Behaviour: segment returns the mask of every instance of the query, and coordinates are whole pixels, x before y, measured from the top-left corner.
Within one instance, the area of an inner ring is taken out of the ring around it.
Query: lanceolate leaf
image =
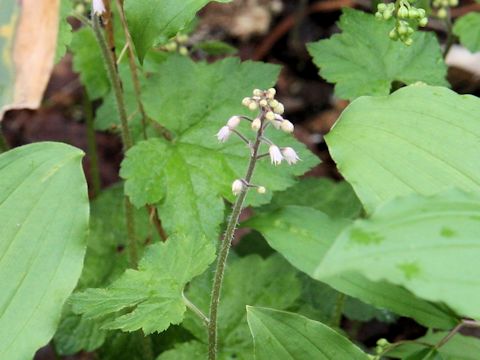
[[[89,209],[86,182],[81,168],[82,151],[62,143],[39,143],[21,147],[0,155],[0,251],[0,281],[2,288],[0,295],[0,359],[25,359],[32,358],[35,351],[48,342],[55,332],[61,313],[63,304],[74,288],[81,272],[88,226]]]
[[[185,285],[196,276],[202,273],[214,259],[214,248],[211,242],[198,237],[188,236],[171,236],[168,242],[155,244],[148,248],[137,270],[128,270],[117,280],[105,289],[88,289],[72,296],[73,311],[78,314],[82,314],[86,319],[96,319],[103,323],[102,328],[107,329],[120,329],[124,331],[134,331],[142,328],[145,334],[164,331],[172,324],[177,324],[182,321],[186,308],[182,296]]]
[[[337,239],[316,270],[314,276],[321,279],[353,272],[359,273],[373,281],[384,281],[403,286],[418,296],[430,301],[446,304],[460,315],[480,319],[480,312],[477,305],[480,301],[480,269],[475,265],[480,254],[480,243],[477,238],[480,228],[480,197],[477,195],[452,192],[429,198],[414,196],[395,200],[380,209],[369,219],[356,222]]]
[[[433,85],[448,85],[445,79],[447,68],[442,58],[442,53],[435,34],[417,31],[413,36],[413,45],[409,47],[405,46],[401,41],[392,41],[387,34],[394,26],[394,20],[386,21],[379,21],[374,16],[361,11],[350,9],[345,9],[338,25],[343,32],[333,36],[329,39],[310,44],[308,48],[316,64],[320,69],[320,75],[330,82],[335,83],[335,92],[337,96],[347,99],[352,99],[364,95],[388,95],[392,87],[392,83],[396,81],[407,84],[411,84],[420,81]]]
[[[329,360],[343,359],[360,360],[369,360],[368,356],[346,338],[325,325],[296,314],[266,308],[254,307],[247,307],[248,321],[255,345],[255,360],[261,360],[282,359],[287,360],[306,359]]]
[[[480,122],[476,121],[480,108],[480,100],[476,97],[458,94],[445,88],[419,85],[403,88],[388,97],[363,97],[353,102],[343,113],[332,130],[326,137],[330,151],[341,173],[352,185],[367,211],[371,212],[379,205],[395,197],[415,193],[429,195],[454,187],[469,191],[480,191],[480,168],[476,164],[480,150]]]
[[[144,0],[140,2],[135,0],[125,0],[125,10],[130,30],[140,61],[142,61],[149,49],[154,45],[156,40],[161,37],[168,38],[174,36],[188,24],[194,17],[197,12],[211,0],[186,0],[182,1],[174,0]],[[231,0],[216,0],[219,2],[228,2]]]
[[[461,44],[468,48],[472,52],[476,52],[480,50],[480,13],[476,12],[471,12],[456,20],[453,29],[454,34],[459,37]]]

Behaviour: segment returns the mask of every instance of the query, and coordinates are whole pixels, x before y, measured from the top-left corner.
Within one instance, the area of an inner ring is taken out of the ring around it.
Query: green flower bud
[[[384,3],[379,3],[377,6],[377,8],[378,12],[382,12],[386,10],[387,9],[387,5]]]
[[[184,34],[178,34],[176,37],[177,41],[181,44],[185,44],[184,43],[188,42],[189,38],[188,35]]]
[[[426,12],[423,8],[419,8],[417,9],[418,15],[419,16],[417,17],[422,18],[426,16]]]
[[[382,13],[378,12],[376,12],[375,15],[376,18],[379,19],[383,19],[383,17]]]
[[[419,11],[415,8],[410,8],[412,9],[408,10],[408,17],[411,19],[417,19],[415,18],[419,17]]]
[[[428,18],[426,17],[424,17],[420,19],[418,23],[420,27],[425,27],[428,23]]]
[[[444,8],[442,8],[438,10],[437,14],[438,18],[443,19],[445,19],[446,18],[448,14],[446,9]]]
[[[399,35],[403,35],[407,34],[408,28],[408,27],[403,24],[401,24],[397,29],[397,31]]]
[[[386,10],[383,14],[383,18],[384,20],[388,20],[392,17],[393,13],[392,11],[388,10]]]
[[[402,6],[399,10],[398,9],[397,16],[400,18],[407,18],[409,16],[409,12],[407,8]]]
[[[398,40],[398,34],[396,28],[392,29],[389,33],[389,35],[390,39],[394,40]]]
[[[404,40],[404,44],[408,46],[411,46],[413,44],[413,40],[412,38],[408,38]]]
[[[184,46],[180,46],[179,51],[179,53],[183,56],[187,56],[189,53],[188,48]]]
[[[458,5],[459,3],[459,1],[457,0],[449,0],[449,5],[452,7],[454,7]]]

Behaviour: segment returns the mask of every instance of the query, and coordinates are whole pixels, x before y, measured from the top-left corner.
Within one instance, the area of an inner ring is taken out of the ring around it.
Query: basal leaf
[[[379,21],[373,15],[360,11],[347,8],[343,10],[343,14],[340,19],[339,26],[343,33],[332,36],[330,39],[309,44],[308,49],[316,64],[320,69],[320,75],[330,82],[335,84],[335,93],[339,98],[352,99],[364,95],[388,95],[392,88],[392,83],[396,81],[406,84],[410,84],[420,81],[433,85],[448,85],[445,79],[447,68],[443,60],[441,49],[434,33],[416,31],[413,35],[413,46],[407,47],[401,41],[394,42],[387,35],[394,26],[394,20],[388,21]]]
[[[173,0],[146,0],[139,2],[135,0],[125,0],[125,11],[133,41],[139,58],[141,62],[149,49],[154,45],[156,40],[161,37],[169,38],[175,35],[187,25],[194,17],[197,12],[211,0],[187,0],[183,1]],[[231,0],[216,0],[220,2],[228,2]]]
[[[476,160],[480,151],[480,123],[475,119],[480,111],[480,100],[474,96],[460,95],[445,88],[419,85],[406,87],[387,97],[363,97],[353,102],[343,113],[332,130],[326,137],[331,154],[343,176],[349,181],[367,210],[371,212],[379,205],[395,197],[414,193],[428,195],[454,187],[469,191],[480,191],[480,167],[476,166]]]
[[[476,52],[480,50],[480,13],[476,12],[471,12],[456,20],[453,27],[453,33],[460,38],[460,43],[472,52]]]
[[[201,238],[190,236],[171,236],[167,242],[152,245],[147,250],[137,270],[127,270],[120,278],[104,289],[88,289],[72,296],[73,311],[78,314],[82,314],[86,319],[96,319],[102,322],[102,329],[119,329],[125,331],[134,331],[142,328],[145,334],[164,331],[172,324],[177,324],[182,322],[186,307],[182,295],[185,285],[195,277],[202,273],[214,259],[214,248],[211,242]]]
[[[372,281],[387,281],[404,287],[419,297],[431,301],[445,304],[462,316],[480,318],[480,311],[476,305],[480,300],[480,272],[475,260],[480,254],[480,243],[477,238],[480,227],[480,199],[478,195],[453,192],[430,197],[413,196],[394,200],[374,213],[370,219],[357,221],[353,226],[342,233],[324,257],[314,274],[317,279],[324,279],[354,272],[361,274]]]
[[[248,321],[255,346],[255,359],[260,360],[283,359],[307,359],[330,360],[342,359],[361,360],[368,360],[368,356],[346,338],[325,325],[297,314],[265,308],[247,306]]]
[[[82,268],[88,224],[89,209],[86,183],[81,166],[83,152],[66,144],[46,142],[23,146],[0,155],[0,259],[0,281],[2,288],[0,295],[0,358],[13,360],[32,358],[35,351],[49,341],[54,334],[62,311],[62,306],[75,287]]]

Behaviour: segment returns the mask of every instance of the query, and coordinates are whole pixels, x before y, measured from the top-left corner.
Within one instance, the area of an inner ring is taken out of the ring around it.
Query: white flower
[[[290,147],[285,147],[287,148],[283,148],[282,151],[283,156],[289,165],[295,164],[300,159],[294,149]]]
[[[260,186],[257,188],[257,192],[260,194],[265,194],[266,192],[266,188],[262,186]]]
[[[244,188],[244,184],[242,180],[236,179],[232,184],[232,191],[234,195],[239,195],[243,189]]]
[[[274,145],[271,145],[269,148],[269,152],[272,164],[277,165],[281,164],[283,157],[281,152],[278,146]]]
[[[92,3],[93,9],[93,13],[98,16],[101,16],[106,10],[104,5],[103,0],[93,0],[93,5]]]
[[[238,116],[232,116],[227,122],[227,126],[231,129],[232,129],[236,128],[239,124],[241,120],[242,119]]]
[[[281,128],[281,125],[284,120],[282,116],[277,114],[275,116],[275,120],[271,121],[276,130],[277,128],[277,130]]]
[[[258,131],[261,127],[261,119],[259,118],[255,118],[252,122],[251,127],[254,131]]]
[[[292,133],[294,130],[294,126],[290,121],[286,120],[284,120],[281,124],[281,128],[284,132],[288,133]]]
[[[230,128],[227,126],[223,126],[216,135],[216,136],[218,140],[219,141],[223,143],[227,141],[230,136],[232,132]]]

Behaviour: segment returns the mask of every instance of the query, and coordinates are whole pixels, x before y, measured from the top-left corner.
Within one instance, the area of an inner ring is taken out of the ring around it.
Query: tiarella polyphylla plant
[[[409,46],[413,44],[412,34],[413,34],[417,26],[424,27],[427,25],[428,21],[425,10],[422,8],[417,8],[413,5],[417,0],[397,0],[396,2],[387,4],[383,3],[378,4],[375,16],[380,19],[388,20],[393,17],[396,19],[395,26],[390,32],[389,37],[393,40],[401,40],[405,45]]]
[[[263,194],[268,190],[263,186],[251,183],[257,161],[268,156],[273,165],[280,165],[284,159],[290,166],[300,160],[294,149],[290,147],[279,147],[266,137],[266,132],[269,127],[289,133],[293,133],[294,127],[290,121],[283,118],[284,105],[275,99],[276,90],[271,88],[265,91],[255,88],[252,97],[243,98],[242,104],[252,111],[259,110],[258,116],[254,119],[244,116],[233,116],[228,120],[226,125],[222,127],[216,135],[220,142],[226,142],[233,133],[245,142],[250,153],[250,161],[244,178],[234,180],[232,184],[232,192],[237,197],[219,250],[210,304],[208,329],[209,359],[213,360],[217,358],[217,328],[218,310],[224,273],[228,255],[244,202],[248,192],[249,188],[256,188],[258,193]],[[236,129],[242,120],[249,121],[252,129],[256,135],[253,142]],[[259,153],[261,144],[267,144],[268,152],[264,154]]]

